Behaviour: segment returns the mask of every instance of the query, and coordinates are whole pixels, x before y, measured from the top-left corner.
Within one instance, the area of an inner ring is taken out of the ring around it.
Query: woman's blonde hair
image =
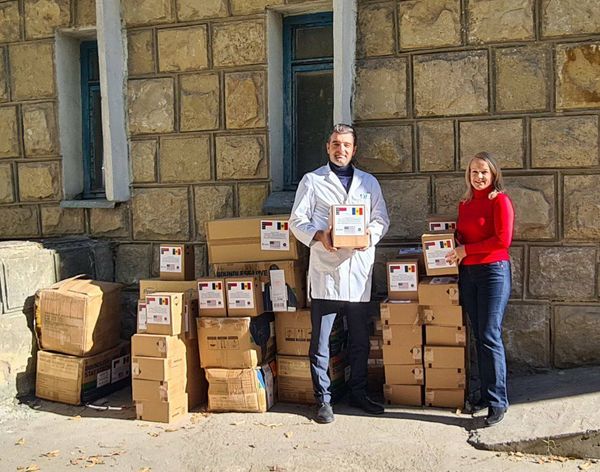
[[[493,189],[489,196],[490,199],[495,198],[499,193],[503,193],[505,189],[501,169],[497,163],[495,157],[490,152],[479,152],[470,159],[465,171],[466,190],[461,201],[465,202],[470,201],[473,197],[473,189],[470,178],[470,167],[472,162],[477,159],[486,162],[488,165],[492,174],[492,184]]]

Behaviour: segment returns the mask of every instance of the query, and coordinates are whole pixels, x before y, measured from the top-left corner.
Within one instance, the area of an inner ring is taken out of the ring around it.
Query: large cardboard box
[[[186,349],[186,344],[182,337],[177,336],[150,334],[136,334],[132,337],[131,344],[131,350],[132,356],[166,358],[179,354]]]
[[[370,237],[366,230],[368,222],[366,221],[367,213],[365,205],[333,205],[330,207],[329,220],[329,224],[332,228],[331,233],[332,243],[335,248],[361,248],[368,247],[370,243]]]
[[[239,316],[258,316],[264,313],[263,297],[262,292],[262,284],[256,276],[248,277],[229,277],[225,279],[226,292],[227,298],[227,308],[228,316],[236,317]]]
[[[119,344],[120,338],[121,314],[121,285],[113,283],[77,278],[70,278],[62,281],[50,287],[39,291],[39,308],[41,324],[40,329],[41,336],[40,341],[42,349],[55,351],[76,356],[90,356],[107,350]]]
[[[183,393],[178,396],[171,397],[169,401],[136,401],[136,418],[140,420],[165,423],[173,423],[185,418],[188,412],[188,403],[187,394]]]
[[[423,387],[416,385],[390,385],[386,383],[384,386],[384,396],[386,404],[397,405],[422,406],[422,397]]]
[[[384,364],[385,380],[387,384],[416,385],[423,385],[425,381],[424,370],[422,366],[408,365],[402,365]]]
[[[454,234],[451,232],[443,232],[439,233],[422,234],[422,241],[426,272],[428,276],[449,275],[458,274],[458,266],[454,263],[448,263],[445,258],[447,254],[455,247]]]
[[[420,282],[418,287],[419,301],[419,305],[459,305],[458,277],[433,277],[431,278],[425,278]]]
[[[422,365],[423,359],[423,352],[422,345],[416,345],[412,346],[408,345],[397,345],[384,340],[383,353],[384,364],[413,365]]]
[[[466,379],[465,370],[461,368],[425,368],[425,384],[427,389],[464,389],[466,386]]]
[[[465,389],[425,389],[425,405],[434,407],[455,408],[461,409],[464,407]]]
[[[194,249],[193,245],[187,244],[172,244],[161,244],[159,250],[159,256],[160,278],[163,280],[175,280],[179,281],[186,280],[194,280],[195,276],[195,264]]]
[[[175,380],[182,377],[185,378],[187,374],[186,363],[186,353],[184,348],[178,353],[172,353],[171,357],[165,358],[132,356],[132,379],[139,379],[161,381],[168,381]]]
[[[79,357],[40,350],[37,354],[36,396],[49,400],[75,405],[84,404],[101,397],[126,386],[129,382],[131,372],[130,353],[130,346],[128,342],[122,341],[119,345],[96,355],[84,357]]]
[[[289,216],[265,216],[214,220],[207,223],[207,235],[209,262],[213,264],[218,263],[293,260],[299,259],[301,253],[298,242],[289,230],[288,222]]]
[[[424,364],[426,368],[459,368],[464,369],[465,365],[465,347],[426,346],[424,346]]]
[[[273,313],[268,312],[259,317],[223,318],[206,317],[198,319],[198,338],[201,364],[203,368],[224,368],[228,369],[256,367],[269,360],[275,353],[275,336],[274,317]]]
[[[184,305],[184,294],[175,292],[156,292],[146,296],[147,325],[146,332],[150,334],[156,334],[177,335],[182,334],[186,331],[184,314],[185,310]]]
[[[418,282],[419,278],[418,263],[418,259],[409,259],[401,261],[392,261],[387,263],[387,276],[388,298],[391,300],[418,300]]]
[[[380,304],[380,314],[383,325],[420,325],[421,323],[419,311],[419,305],[416,303],[404,303],[389,301]]]
[[[198,286],[198,296],[199,316],[211,316],[222,317],[227,316],[227,308],[225,282],[224,278],[212,278],[208,277],[198,279],[197,288]]]
[[[264,364],[260,368],[238,369],[207,369],[206,374],[208,382],[208,411],[265,412],[271,408],[275,401],[276,393],[276,369],[274,361]]]
[[[420,313],[421,319],[425,325],[439,326],[460,327],[464,325],[463,312],[462,307],[457,305],[420,305],[419,309]]]
[[[423,330],[421,325],[383,325],[383,339],[384,343],[390,346],[411,346],[424,344],[423,341]]]
[[[307,281],[306,270],[306,265],[303,260],[287,261],[239,262],[211,264],[211,269],[216,277],[228,277],[257,276],[264,286],[263,299],[265,311],[292,311],[306,306],[306,285]]]
[[[439,326],[427,325],[425,328],[425,342],[427,345],[448,346],[466,346],[466,342],[467,338],[466,333],[466,328],[463,326]]]

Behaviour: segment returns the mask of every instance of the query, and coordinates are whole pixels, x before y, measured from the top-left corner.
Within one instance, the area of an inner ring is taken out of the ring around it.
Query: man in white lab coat
[[[298,240],[310,248],[309,279],[310,286],[312,333],[309,353],[314,391],[317,402],[317,422],[330,424],[334,419],[331,403],[330,380],[327,373],[329,362],[329,338],[336,315],[346,315],[349,334],[348,352],[351,374],[348,384],[350,392],[350,404],[370,414],[383,414],[383,406],[373,401],[366,395],[367,385],[367,369],[369,350],[369,319],[368,304],[370,300],[375,247],[388,230],[389,218],[380,186],[375,177],[354,167],[352,161],[357,149],[356,131],[349,125],[339,124],[334,127],[326,145],[329,161],[326,165],[304,175],[298,186],[289,222],[291,230]],[[330,206],[334,204],[365,204],[366,212],[367,230],[370,236],[370,245],[359,249],[333,248],[328,218]]]

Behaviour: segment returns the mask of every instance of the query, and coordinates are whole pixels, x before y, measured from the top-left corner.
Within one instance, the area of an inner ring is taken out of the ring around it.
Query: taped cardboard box
[[[329,220],[329,224],[332,228],[331,233],[332,245],[337,248],[362,248],[370,246],[370,237],[367,231],[367,213],[365,205],[333,205],[330,207]]]
[[[186,353],[184,348],[179,353],[172,353],[170,357],[166,358],[145,357],[139,356],[132,356],[132,379],[139,379],[161,381],[167,381],[176,380],[177,378],[186,377],[187,373],[186,364]]]
[[[453,408],[462,409],[464,405],[465,394],[464,389],[425,389],[425,405],[427,406],[447,408]]]
[[[427,220],[428,224],[428,232],[440,232],[453,233],[456,229],[456,223],[457,219],[456,215],[440,214],[434,214],[428,216]]]
[[[304,260],[293,261],[236,262],[211,264],[211,269],[216,277],[230,277],[257,276],[264,286],[263,301],[265,311],[292,311],[306,306],[306,265]]]
[[[384,340],[383,351],[383,356],[384,364],[411,365],[422,365],[423,361],[423,352],[422,345],[417,345],[413,346],[407,345],[396,345]]]
[[[121,285],[113,283],[77,278],[70,278],[62,281],[50,287],[39,291],[39,308],[41,324],[39,328],[41,334],[40,341],[42,349],[54,351],[77,356],[90,356],[107,350],[117,345],[120,340],[121,312]]]
[[[427,345],[448,346],[466,346],[466,342],[467,338],[466,333],[466,328],[463,326],[439,326],[427,325],[425,328],[425,342]]]
[[[264,311],[262,288],[262,284],[258,278],[254,276],[252,277],[229,277],[225,279],[225,283],[227,299],[227,310],[228,316],[234,317],[243,316],[260,316]]]
[[[175,280],[179,281],[195,279],[195,266],[194,247],[190,244],[161,244],[159,248],[159,271],[161,280]]]
[[[227,306],[226,299],[225,280],[222,278],[214,278],[208,277],[198,279],[197,283],[198,293],[198,298],[199,316],[211,316],[222,317],[227,316]]]
[[[391,347],[400,346],[411,346],[424,344],[423,341],[423,328],[419,325],[383,325],[383,338],[384,344]]]
[[[383,325],[420,325],[421,323],[418,303],[393,302],[388,300],[380,305],[380,314]]]
[[[152,334],[178,335],[185,333],[184,314],[184,294],[175,292],[156,292],[146,296],[147,325],[146,332]]]
[[[421,406],[422,404],[423,387],[416,385],[391,385],[386,383],[384,386],[384,396],[386,404],[395,405]]]
[[[186,379],[181,377],[166,381],[162,381],[139,379],[132,379],[132,397],[135,402],[168,402],[182,396],[186,393]]]
[[[419,301],[419,305],[459,305],[458,277],[433,277],[429,278],[425,278],[420,282],[418,287]]]
[[[203,368],[224,368],[228,369],[257,367],[275,355],[275,330],[273,313],[268,312],[259,317],[223,318],[207,317],[198,319],[198,338],[201,364]]]
[[[273,360],[271,363],[263,364],[260,368],[238,369],[207,369],[206,374],[209,386],[208,391],[208,411],[223,412],[229,411],[240,412],[265,412],[274,405],[276,397],[276,368]]]
[[[136,402],[136,418],[140,420],[165,423],[173,423],[181,420],[187,416],[188,410],[188,401],[186,393],[173,397],[168,402],[160,401],[140,401]]]
[[[427,389],[464,389],[466,386],[466,377],[465,370],[461,368],[425,368],[425,384]]]
[[[212,264],[218,263],[296,260],[300,258],[301,252],[299,243],[290,231],[288,225],[289,215],[267,216],[223,219],[210,221],[206,224],[209,261]]]
[[[385,379],[386,384],[409,385],[423,385],[425,382],[424,370],[422,366],[406,365],[396,365],[384,364]]]
[[[423,252],[424,256],[426,273],[429,276],[450,275],[454,275],[458,274],[458,267],[456,263],[448,263],[445,258],[448,253],[455,248],[454,232],[443,233],[431,233],[422,235]]]
[[[119,345],[96,355],[84,357],[79,357],[40,350],[37,354],[36,396],[49,400],[75,405],[84,404],[127,386],[129,382],[131,372],[130,353],[130,346],[128,342],[122,341]]]
[[[418,284],[419,278],[418,263],[418,259],[408,259],[408,260],[388,262],[386,265],[387,269],[387,278],[388,298],[391,300],[418,300]]]
[[[464,369],[465,365],[465,347],[426,346],[424,346],[424,364],[426,368],[459,368]]]
[[[462,307],[457,305],[420,305],[419,308],[421,319],[425,325],[438,326],[460,327],[464,325],[463,312]]]
[[[132,356],[166,358],[178,355],[187,348],[185,342],[182,337],[166,335],[146,334],[135,334],[132,338]]]

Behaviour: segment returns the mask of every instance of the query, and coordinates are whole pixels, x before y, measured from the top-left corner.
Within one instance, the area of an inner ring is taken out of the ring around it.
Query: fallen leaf
[[[60,450],[55,450],[51,451],[41,454],[40,457],[55,457],[59,456],[60,452]]]
[[[75,415],[77,416],[69,417],[68,419],[73,421],[77,421],[81,420],[81,416],[79,415]]]
[[[34,472],[39,471],[41,470],[38,464],[31,464],[31,465],[24,467],[26,466],[19,466],[18,465],[17,470],[27,472]]]
[[[181,428],[167,428],[163,430],[165,431],[163,432],[167,432],[167,433],[171,432],[175,432],[179,430]]]
[[[24,445],[25,443],[25,442],[24,438],[19,438],[15,443],[15,445]]]
[[[236,422],[230,423],[230,425],[235,426],[241,425],[245,423],[245,422],[243,419],[242,421],[238,421]]]
[[[249,446],[250,448],[254,448],[257,447],[253,444],[250,444]]]
[[[137,472],[151,472],[152,469],[149,467],[144,467],[138,470],[140,471]]]
[[[284,433],[284,436],[287,438],[291,438],[293,435],[293,433],[291,432],[288,432]]]

